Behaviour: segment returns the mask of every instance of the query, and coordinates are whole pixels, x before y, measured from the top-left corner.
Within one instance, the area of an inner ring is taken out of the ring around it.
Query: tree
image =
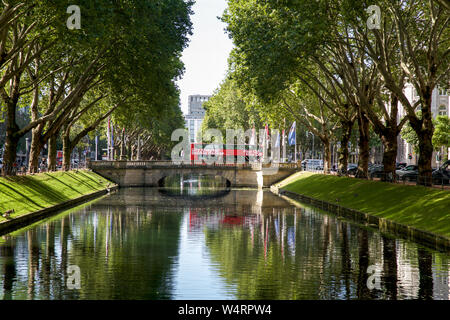
[[[261,97],[270,96],[285,89],[298,78],[309,84],[315,81],[322,90],[322,95],[330,96],[344,96],[343,103],[334,110],[341,110],[344,105],[351,105],[358,113],[360,153],[359,157],[358,176],[367,177],[369,122],[371,122],[384,145],[386,151],[383,157],[386,174],[395,171],[396,137],[408,119],[419,136],[419,146],[421,150],[420,174],[426,182],[431,174],[431,139],[433,128],[431,117],[431,94],[437,83],[448,82],[449,66],[449,18],[443,6],[433,1],[423,2],[410,0],[400,1],[381,0],[374,2],[382,8],[383,18],[379,29],[369,30],[366,23],[370,15],[365,11],[373,2],[347,0],[337,1],[301,1],[283,2],[272,0],[262,2],[254,1],[231,0],[223,19],[228,25],[228,30],[237,46],[235,56],[237,73],[242,76],[242,83],[253,88]],[[419,94],[418,102],[410,102],[404,93],[405,83],[411,83]],[[406,117],[398,120],[398,101],[406,111]],[[415,117],[415,109],[420,106],[424,116],[419,119]],[[324,73],[324,77],[315,77],[316,73],[310,71],[317,68]],[[327,83],[328,91],[324,88]]]
[[[57,1],[51,4],[36,1],[28,6],[17,0],[15,5],[5,4],[0,18],[4,22],[0,46],[2,75],[0,82],[0,94],[6,106],[6,145],[4,158],[6,166],[5,174],[11,174],[10,168],[14,162],[18,139],[28,131],[33,130],[32,150],[30,160],[30,170],[34,170],[37,158],[43,145],[48,142],[49,148],[49,165],[53,168],[55,157],[54,143],[62,128],[71,128],[75,122],[109,95],[113,100],[107,112],[112,112],[116,105],[123,102],[132,96],[147,102],[146,107],[151,109],[155,104],[150,103],[148,90],[153,90],[161,98],[170,94],[179,94],[171,89],[172,81],[182,74],[183,66],[179,58],[187,42],[187,36],[191,31],[190,15],[192,2],[183,0],[155,1],[150,5],[146,0],[129,1],[105,1],[93,7],[88,0],[79,2],[85,27],[80,31],[68,30],[65,24],[67,2]],[[22,97],[31,103],[32,122],[21,128],[16,123],[15,112]],[[82,101],[88,92],[100,87],[109,94],[100,94],[88,103]],[[85,128],[93,129],[104,118],[104,113],[98,113],[98,118]],[[43,96],[48,98],[45,106],[40,103]]]
[[[203,134],[207,129],[219,129],[225,137],[227,129],[242,129],[245,131],[252,128],[258,129],[263,127],[263,123],[259,112],[252,104],[248,102],[248,99],[240,89],[234,79],[232,74],[229,74],[212,96],[203,106],[206,110],[206,114],[202,124],[202,130]]]
[[[442,148],[450,148],[450,121],[448,116],[437,116],[433,121],[435,129],[432,139],[433,145],[434,150],[438,151]],[[414,152],[420,154],[419,142],[419,138],[416,132],[412,127],[408,121],[401,132],[402,138],[413,147]],[[420,118],[421,116],[421,111],[417,112],[417,117]]]
[[[52,26],[51,21],[57,21],[63,17],[63,12],[57,11],[51,16],[45,6],[17,1],[3,1],[1,6],[2,10],[0,17],[0,68],[1,72],[0,85],[0,97],[5,106],[5,121],[6,129],[5,150],[3,156],[4,166],[3,170],[4,174],[13,174],[13,164],[16,159],[16,152],[19,140],[30,130],[37,126],[43,119],[35,119],[22,128],[17,124],[16,112],[20,105],[22,97],[29,93],[30,85],[35,98],[38,96],[36,85],[42,78],[29,79],[29,83],[24,86],[26,70],[31,68],[33,62],[45,51],[55,43],[55,30]],[[51,113],[47,118],[54,117],[56,113]],[[37,98],[33,100],[33,104],[37,104]]]
[[[333,135],[339,124],[339,120],[332,111],[328,108],[322,99],[320,99],[318,94],[310,91],[302,85],[298,85],[289,90],[290,95],[281,98],[282,107],[292,115],[297,121],[303,125],[322,142],[324,155],[323,160],[324,165],[323,168],[324,172],[328,172],[331,168],[331,143],[333,139]]]
[[[418,136],[419,158],[419,183],[426,184],[431,184],[431,165],[433,148],[432,139],[434,129],[432,120],[431,103],[432,92],[439,83],[448,82],[450,67],[450,28],[448,28],[450,17],[444,6],[432,1],[376,1],[375,4],[379,5],[384,15],[379,29],[374,29],[369,33],[360,21],[365,4],[355,5],[353,1],[344,1],[348,10],[348,21],[352,22],[355,27],[355,38],[358,42],[359,47],[366,52],[383,78],[384,86],[398,99],[405,111],[411,126]],[[405,82],[399,81],[397,69],[391,66],[400,66],[407,81],[412,84],[418,96],[417,101],[410,101],[404,92]],[[395,44],[395,54],[389,54],[388,46],[392,40]],[[418,107],[423,114],[420,118],[415,115]]]
[[[232,58],[240,86],[247,87],[265,104],[274,105],[278,103],[282,105],[301,122],[319,137],[324,145],[326,155],[330,155],[331,129],[337,129],[336,120],[339,119],[346,132],[350,132],[356,119],[355,108],[349,104],[346,97],[342,98],[342,89],[336,82],[336,76],[327,72],[327,68],[319,68],[310,57],[316,55],[322,43],[329,38],[331,33],[325,20],[328,4],[324,1],[302,1],[290,2],[268,1],[229,1],[229,6],[222,19],[228,24],[227,28],[236,45]],[[347,156],[343,156],[340,164],[341,169],[346,170]],[[347,143],[341,143],[343,155],[348,155]],[[338,117],[330,123],[325,124],[331,117]],[[301,82],[303,91],[296,90]],[[302,94],[309,97],[304,101]],[[326,160],[325,171],[329,164]],[[344,140],[348,135],[342,135]],[[291,99],[290,104],[286,99]],[[327,161],[331,158],[326,156]]]
[[[437,150],[443,147],[446,148],[450,148],[450,118],[447,116],[443,116],[441,115],[436,117],[434,121],[435,129],[434,134],[432,139],[435,150]]]
[[[184,127],[184,119],[179,104],[179,91],[172,79],[166,87],[169,91],[152,92],[145,100],[138,99],[133,102],[131,106],[117,110],[112,117],[114,124],[114,144],[117,148],[122,159],[147,159],[147,160],[167,157],[176,142],[171,141],[172,132],[176,129]]]

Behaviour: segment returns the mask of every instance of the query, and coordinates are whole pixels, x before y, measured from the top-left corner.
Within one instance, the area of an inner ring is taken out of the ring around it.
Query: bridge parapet
[[[202,168],[209,169],[207,168],[240,169],[245,169],[260,170],[269,168],[274,169],[280,168],[281,169],[299,169],[298,165],[295,163],[283,163],[263,164],[259,163],[231,164],[224,164],[218,163],[208,164],[196,161],[188,162],[184,162],[180,164],[176,164],[171,161],[89,161],[89,169],[94,169],[98,168],[105,169],[109,168],[114,169],[130,169],[137,168],[141,169],[164,168]]]
[[[232,187],[267,187],[285,178],[295,172],[298,168],[296,164],[286,164],[282,163],[274,164],[249,163],[243,164],[210,164],[195,162],[182,163],[178,165],[170,161],[92,161],[87,165],[90,169],[124,187],[129,186],[153,187],[158,186],[165,177],[176,174],[207,174],[224,177]]]

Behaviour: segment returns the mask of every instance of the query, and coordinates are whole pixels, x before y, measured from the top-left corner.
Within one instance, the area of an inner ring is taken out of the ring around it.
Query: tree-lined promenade
[[[121,157],[132,156],[138,141],[143,143],[142,154],[162,151],[171,146],[170,135],[173,130],[183,125],[182,114],[179,105],[179,91],[174,82],[182,73],[184,68],[179,56],[187,43],[187,37],[191,32],[190,18],[192,2],[180,0],[132,1],[102,1],[94,4],[90,1],[78,1],[79,14],[68,10],[67,1],[22,1],[2,0],[0,18],[0,85],[1,117],[6,131],[3,156],[3,175],[13,174],[19,140],[28,133],[32,133],[28,170],[35,173],[39,166],[39,157],[44,146],[48,145],[48,168],[55,171],[57,143],[62,144],[64,169],[70,169],[72,152],[83,138],[104,126],[108,118],[112,119],[119,134],[115,134]],[[18,116],[21,111],[29,114],[29,121],[24,125],[19,125]],[[69,28],[73,21],[79,22],[79,28]]]
[[[227,9],[222,18],[235,45],[230,58],[230,68],[227,79],[206,106],[207,114],[204,126],[226,123],[245,123],[249,127],[266,118],[272,127],[281,128],[285,118],[289,124],[295,121],[321,140],[324,151],[324,171],[330,170],[331,164],[332,144],[339,145],[339,174],[346,174],[349,152],[348,147],[352,132],[356,130],[358,149],[358,177],[368,178],[369,142],[374,136],[383,146],[384,179],[395,179],[398,137],[406,125],[415,137],[418,150],[419,184],[431,184],[433,150],[450,148],[450,128],[447,114],[433,120],[432,107],[432,94],[435,89],[448,89],[450,85],[450,17],[448,5],[443,1],[388,0],[370,1],[341,0],[337,1],[311,0],[285,1],[229,0]],[[215,113],[225,102],[233,106],[230,113]],[[410,86],[414,91],[415,100],[406,91]]]

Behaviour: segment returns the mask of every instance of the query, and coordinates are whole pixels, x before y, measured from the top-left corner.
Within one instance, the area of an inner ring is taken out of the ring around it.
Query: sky
[[[187,113],[188,103],[188,96],[196,94],[207,95],[211,95],[224,79],[228,65],[227,60],[233,45],[224,30],[226,24],[222,23],[217,17],[221,16],[227,5],[226,0],[196,0],[193,9],[194,13],[191,17],[193,25],[193,34],[190,38],[189,46],[183,51],[182,60],[185,65],[185,72],[182,78],[177,83],[181,91],[181,106],[183,113]]]

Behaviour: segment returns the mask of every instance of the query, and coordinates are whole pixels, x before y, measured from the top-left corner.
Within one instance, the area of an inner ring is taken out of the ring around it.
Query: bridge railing
[[[233,168],[244,169],[260,170],[263,168],[297,169],[301,167],[295,163],[270,163],[266,164],[258,163],[247,163],[243,164],[229,163],[218,163],[208,164],[204,162],[198,161],[183,162],[179,164],[176,164],[169,160],[167,161],[126,161],[90,161],[88,165],[89,169],[104,169],[108,168],[113,169],[123,169],[144,168],[148,169],[160,167],[215,167]]]

